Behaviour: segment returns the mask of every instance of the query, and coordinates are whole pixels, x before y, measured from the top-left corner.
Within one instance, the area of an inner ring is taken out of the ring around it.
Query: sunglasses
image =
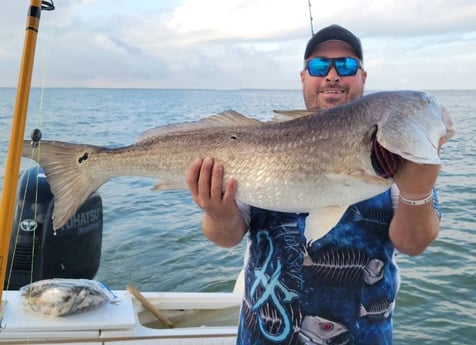
[[[358,59],[351,57],[329,58],[319,57],[315,57],[317,58],[312,58],[305,61],[305,69],[307,69],[310,75],[316,77],[322,77],[326,76],[329,72],[333,65],[338,75],[342,77],[349,76],[354,76],[357,72],[359,68],[362,68],[361,63]]]

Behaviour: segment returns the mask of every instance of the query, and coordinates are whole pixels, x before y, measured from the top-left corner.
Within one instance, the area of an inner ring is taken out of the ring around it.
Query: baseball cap
[[[361,43],[360,39],[351,32],[345,28],[337,24],[333,24],[324,28],[320,30],[308,41],[303,59],[307,59],[318,45],[326,41],[333,40],[337,40],[342,41],[346,43],[353,48],[356,55],[359,59],[363,61],[363,57]]]

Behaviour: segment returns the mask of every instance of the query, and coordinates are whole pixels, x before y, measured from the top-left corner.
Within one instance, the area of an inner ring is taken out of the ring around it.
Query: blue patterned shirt
[[[322,344],[375,345],[392,344],[392,315],[400,282],[399,272],[395,260],[395,250],[389,238],[389,227],[393,214],[391,192],[390,190],[375,197],[350,206],[335,227],[323,237],[310,243],[305,237],[306,213],[282,213],[251,207],[249,237],[249,256],[245,268],[245,290],[240,319],[237,344],[242,345],[300,344],[313,345]],[[437,210],[436,194],[434,206]]]

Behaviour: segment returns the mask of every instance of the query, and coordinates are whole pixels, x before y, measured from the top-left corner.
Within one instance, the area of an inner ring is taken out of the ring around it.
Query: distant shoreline
[[[46,87],[43,89],[79,89],[102,90],[153,90],[176,91],[281,91],[301,91],[301,89],[283,89],[275,88],[271,89],[265,88],[239,88],[235,89],[221,88],[213,89],[215,88],[148,88],[132,87],[128,88],[118,87],[91,87],[77,86],[79,87],[71,86],[59,86],[57,87]],[[422,90],[429,91],[476,91],[476,87],[475,89],[424,89]],[[395,89],[371,89],[367,90],[368,93],[380,91],[412,90],[414,88],[397,88]],[[0,89],[14,89],[17,87],[7,86],[0,86]],[[34,86],[30,89],[42,89],[42,87]],[[421,90],[421,89],[415,88],[415,90]]]

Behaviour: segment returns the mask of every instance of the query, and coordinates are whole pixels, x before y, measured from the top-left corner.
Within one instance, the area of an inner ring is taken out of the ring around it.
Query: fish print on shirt
[[[362,303],[360,307],[359,317],[366,317],[376,322],[382,321],[390,316],[391,312],[393,311],[394,305],[394,301],[388,302],[390,301],[383,300],[381,301],[377,301],[373,303],[366,307]]]
[[[327,248],[318,258],[312,259],[307,252],[304,258],[303,265],[309,267],[313,271],[315,279],[319,280],[326,284],[344,286],[351,286],[360,287],[364,282],[370,285],[374,284],[383,278],[383,271],[384,261],[375,258],[371,259],[365,251],[353,248]]]

